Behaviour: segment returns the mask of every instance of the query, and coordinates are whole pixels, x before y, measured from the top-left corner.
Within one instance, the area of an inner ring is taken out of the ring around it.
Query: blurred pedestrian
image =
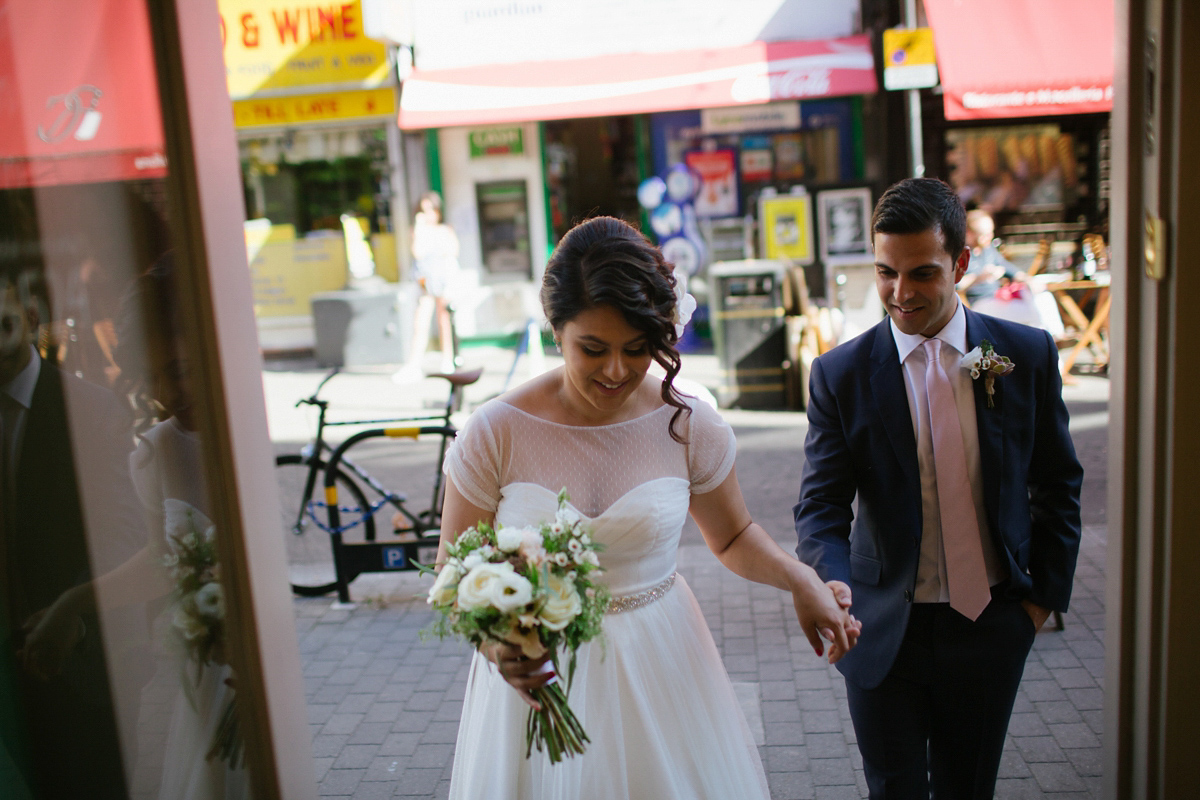
[[[431,191],[422,195],[414,220],[412,240],[412,253],[414,257],[414,275],[421,289],[416,311],[410,350],[405,364],[392,378],[398,383],[410,382],[422,377],[421,362],[429,343],[431,323],[436,311],[442,357],[441,372],[451,372],[455,369],[456,345],[449,290],[454,284],[459,272],[459,241],[453,229],[442,220],[442,202],[438,193]]]

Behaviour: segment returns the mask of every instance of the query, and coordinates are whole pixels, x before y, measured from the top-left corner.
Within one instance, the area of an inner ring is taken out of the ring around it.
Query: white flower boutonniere
[[[1009,358],[998,355],[989,341],[984,339],[981,344],[970,351],[960,361],[960,366],[970,371],[972,379],[977,380],[983,375],[985,382],[985,388],[989,408],[994,407],[993,395],[995,378],[1007,375],[1016,367]]]
[[[676,281],[675,291],[676,297],[673,320],[677,338],[682,337],[685,327],[690,320],[697,307],[697,302],[693,295],[687,292],[687,274],[681,270],[677,270],[673,273]]]

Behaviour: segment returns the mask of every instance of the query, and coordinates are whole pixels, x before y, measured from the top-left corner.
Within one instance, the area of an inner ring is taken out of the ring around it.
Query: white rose
[[[533,587],[529,580],[515,571],[511,564],[503,563],[508,569],[501,572],[499,578],[493,585],[492,606],[504,613],[508,613],[527,605],[533,600]]]
[[[467,572],[484,563],[484,558],[478,551],[474,551],[466,555],[462,560],[462,568]]]
[[[433,585],[429,591],[427,603],[431,604],[444,605],[453,601],[459,579],[463,573],[455,564],[447,563],[438,574]]]
[[[496,530],[497,546],[502,552],[509,553],[513,553],[519,548],[523,541],[525,532],[523,529],[514,527],[501,527]]]
[[[457,604],[460,609],[468,610],[490,606],[494,586],[497,581],[502,568],[512,569],[511,565],[506,563],[496,564],[480,563],[475,566],[471,567],[464,578],[458,584]],[[468,556],[464,561],[464,567],[467,561],[472,556]]]
[[[597,554],[593,551],[587,551],[584,555],[586,562],[587,563],[592,566],[598,567],[600,563]]]
[[[196,592],[194,600],[196,608],[201,615],[216,619],[222,618],[224,614],[223,592],[219,583],[209,582],[204,585]]]
[[[458,593],[458,605],[460,609],[468,610],[490,606],[506,613],[529,603],[532,598],[532,586],[527,579],[516,573],[512,565],[507,562],[481,564],[473,568],[459,584]]]
[[[552,630],[559,631],[565,628],[580,612],[582,607],[580,598],[572,580],[551,574],[546,584],[547,592],[545,602],[539,614],[540,619],[543,625]]]

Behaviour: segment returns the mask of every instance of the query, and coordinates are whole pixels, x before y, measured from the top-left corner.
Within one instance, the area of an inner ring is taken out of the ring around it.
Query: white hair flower
[[[687,273],[678,269],[673,273],[676,280],[675,289],[676,300],[674,308],[673,319],[677,338],[682,337],[685,328],[697,307],[697,302],[694,296],[687,292]]]

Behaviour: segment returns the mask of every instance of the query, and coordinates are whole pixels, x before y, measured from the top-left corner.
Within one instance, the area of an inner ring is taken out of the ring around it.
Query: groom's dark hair
[[[962,203],[951,187],[942,180],[931,178],[910,178],[901,181],[888,188],[877,202],[872,218],[872,240],[875,233],[898,234],[911,234],[932,230],[942,232],[945,251],[955,260],[965,247],[966,229],[966,214]]]

